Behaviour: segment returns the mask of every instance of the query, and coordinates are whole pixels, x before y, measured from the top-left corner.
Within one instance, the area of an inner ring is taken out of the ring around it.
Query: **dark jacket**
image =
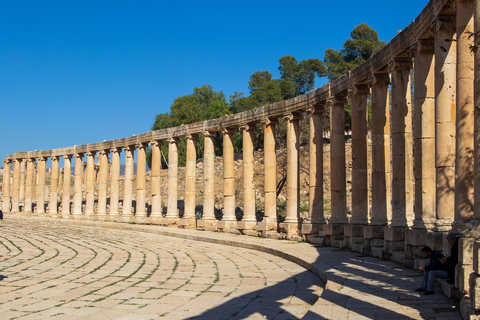
[[[455,268],[458,262],[458,238],[455,243],[452,247],[451,250],[451,254],[446,260],[445,266],[445,270],[447,271],[449,278],[453,280],[455,277]]]
[[[438,270],[445,270],[444,265],[440,261],[444,256],[443,254],[435,251],[433,251],[433,253],[431,257],[430,262],[424,269],[425,271]]]

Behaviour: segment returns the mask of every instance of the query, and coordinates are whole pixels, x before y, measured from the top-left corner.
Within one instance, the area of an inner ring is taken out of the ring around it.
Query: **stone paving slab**
[[[52,270],[63,270],[53,280],[64,280],[63,284],[55,283],[59,287],[69,284],[61,294],[53,295],[52,299],[61,300],[54,308],[68,307],[65,312],[83,318],[100,316],[104,319],[120,319],[118,309],[126,310],[120,317],[136,315],[138,319],[263,319],[461,319],[460,313],[445,296],[439,294],[427,297],[414,292],[420,281],[420,274],[395,263],[364,256],[357,253],[326,247],[316,247],[307,243],[251,237],[225,233],[219,233],[144,225],[138,225],[80,220],[66,220],[18,215],[7,215],[0,229],[0,274],[8,276],[7,271],[14,270],[13,274],[2,281],[9,295],[25,291],[28,295],[19,299],[16,309],[9,309],[5,302],[0,302],[0,312],[10,312],[14,317],[29,315],[21,308],[23,299],[30,299],[35,293],[26,286],[16,287],[14,282],[29,281],[36,287],[38,273],[46,275]],[[25,246],[35,261],[34,266],[17,251]],[[14,242],[4,235],[9,232],[18,238]],[[307,268],[323,280],[323,284],[313,274],[297,267]],[[269,253],[284,259],[275,260],[270,254],[265,257],[261,253]],[[52,253],[43,247],[42,243],[51,245]],[[148,294],[153,290],[160,290],[157,297]],[[55,288],[38,287],[41,292]],[[38,229],[44,233],[43,237],[34,231]],[[83,264],[79,262],[79,255],[83,256]],[[85,300],[85,304],[71,305]],[[102,272],[107,265],[109,273]],[[71,283],[78,283],[77,287],[71,287]],[[94,287],[101,281],[102,287]],[[55,316],[61,320],[62,313]],[[34,233],[30,237],[26,230]],[[101,252],[104,258],[98,258]]]

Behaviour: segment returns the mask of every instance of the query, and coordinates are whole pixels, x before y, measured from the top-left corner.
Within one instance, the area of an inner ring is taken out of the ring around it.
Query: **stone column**
[[[178,197],[178,153],[177,138],[169,138],[168,173],[168,188],[167,211],[166,216],[168,224],[175,223],[178,218],[178,209],[177,205]]]
[[[390,63],[389,67],[391,72],[392,82],[392,122],[391,126],[392,130],[392,215],[391,227],[407,227],[411,225],[413,221],[413,137],[412,116],[411,95],[410,72],[412,65],[411,58],[397,58]]]
[[[480,220],[480,81],[474,81],[474,152],[474,216],[475,220]],[[474,9],[474,24],[475,32],[480,32],[480,3],[475,0]],[[474,79],[480,79],[480,50],[477,50],[474,54]],[[480,47],[480,37],[475,37],[474,39],[476,47]]]
[[[265,200],[264,204],[265,226],[266,230],[277,230],[277,196],[276,192],[277,184],[277,167],[275,143],[275,138],[276,126],[278,122],[277,119],[267,119],[269,118],[263,120],[264,134],[264,184]]]
[[[63,192],[63,186],[64,174],[64,170],[63,168],[59,168],[57,184],[57,200],[60,199],[61,195]]]
[[[110,150],[112,160],[111,167],[110,193],[110,204],[108,216],[108,220],[114,221],[120,216],[119,207],[119,191],[120,169],[120,154],[123,148],[119,147],[115,147]]]
[[[58,185],[59,165],[59,161],[58,163],[59,158],[56,156],[52,156],[51,159],[52,163],[52,167],[50,183],[49,209],[49,214],[52,215],[56,215],[57,213],[58,199],[57,189]]]
[[[455,205],[455,139],[456,131],[455,127],[456,115],[456,49],[455,26],[448,22],[437,21],[432,28],[435,34],[435,114],[436,128],[435,132],[436,140],[436,159],[435,163],[436,167],[436,218],[435,231],[445,231],[449,230],[454,219]]]
[[[185,176],[185,209],[182,221],[182,225],[188,227],[195,227],[195,217],[196,195],[195,188],[196,178],[195,174],[196,168],[196,136],[192,135],[188,135],[187,138],[186,163]]]
[[[98,160],[100,168],[99,175],[98,198],[98,204],[97,208],[96,219],[101,220],[105,220],[106,218],[107,190],[107,185],[108,181],[109,169],[108,156],[109,150],[101,150],[98,156]]]
[[[65,218],[70,218],[70,202],[71,168],[71,161],[72,155],[65,155],[63,156],[64,160],[64,175],[63,184],[62,207],[62,217]]]
[[[204,177],[203,181],[204,185],[204,191],[203,212],[201,220],[197,222],[197,226],[202,228],[211,227],[216,222],[215,215],[215,204],[214,181],[214,160],[215,156],[214,151],[214,140],[216,133],[214,132],[204,132]]]
[[[414,149],[415,169],[415,217],[413,229],[433,229],[435,221],[435,116],[435,85],[433,40],[420,40],[412,50],[414,54],[415,93],[414,112],[414,141],[415,145]]]
[[[24,204],[25,198],[25,186],[26,180],[25,182],[26,176],[26,171],[25,173],[26,167],[26,159],[22,159],[20,165],[20,183],[19,198],[19,202]]]
[[[82,214],[82,210],[83,198],[82,194],[83,178],[83,154],[77,153],[73,156],[75,157],[74,178],[74,188],[73,211],[73,218],[78,219]]]
[[[455,221],[453,226],[457,233],[462,233],[466,228],[468,223],[473,219],[474,213],[474,189],[472,178],[474,174],[474,111],[474,57],[469,46],[473,44],[473,40],[469,35],[474,31],[473,10],[473,1],[458,0],[456,3],[457,14],[456,21],[457,43],[456,84],[457,88],[456,95],[456,149],[455,174],[456,178],[455,183]]]
[[[41,215],[45,214],[45,189],[46,167],[46,161],[47,159],[41,156],[38,160],[37,171],[38,169],[38,188],[36,193],[37,197],[36,208],[36,213]]]
[[[244,204],[242,221],[237,224],[239,229],[253,229],[256,225],[256,211],[255,196],[254,173],[254,148],[253,144],[254,126],[246,124],[240,128],[243,134],[243,182]]]
[[[35,159],[33,158],[28,158],[30,159],[26,159],[27,165],[25,193],[25,204],[24,211],[27,213],[32,213],[33,211],[33,197],[34,179],[35,175],[34,171]]]
[[[11,199],[10,201],[11,191],[10,193],[11,186],[10,182],[11,168],[11,160],[6,159],[2,162],[4,163],[3,178],[3,188],[2,205],[2,209],[6,214],[6,212],[10,212],[10,205]]]
[[[235,189],[234,166],[234,153],[233,142],[234,130],[225,128],[223,131],[223,159],[224,163],[223,172],[223,181],[224,205],[224,209],[223,214],[222,221],[218,223],[219,228],[228,229],[236,223],[235,208]]]
[[[123,202],[122,219],[123,222],[130,222],[132,215],[133,217],[132,206],[132,195],[134,174],[134,156],[135,146],[125,146],[125,165],[124,188]]]
[[[20,179],[20,164],[21,160],[20,159],[17,159],[13,160],[13,167],[14,165],[13,171],[12,192],[12,210],[11,208],[12,213],[17,213],[20,211],[19,208],[19,201]]]
[[[137,192],[136,199],[136,206],[135,221],[138,223],[144,223],[146,219],[147,215],[146,210],[146,150],[147,144],[140,143],[136,145],[137,149],[137,165],[136,188]]]
[[[152,163],[151,172],[152,178],[151,182],[152,204],[152,209],[150,219],[152,223],[158,223],[162,217],[161,194],[161,182],[160,178],[161,164],[161,152],[160,145],[158,141],[151,142],[152,154]]]
[[[85,215],[87,219],[93,219],[94,211],[94,207],[95,185],[95,157],[96,151],[87,152],[87,166],[85,171],[86,197],[86,204]]]

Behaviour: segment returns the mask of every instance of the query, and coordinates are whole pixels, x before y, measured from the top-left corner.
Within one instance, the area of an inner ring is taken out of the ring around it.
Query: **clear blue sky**
[[[149,131],[156,114],[167,112],[176,97],[192,93],[194,87],[210,84],[218,91],[223,91],[227,98],[236,91],[247,93],[249,76],[256,71],[268,70],[278,77],[278,58],[290,54],[300,60],[312,57],[322,59],[326,48],[340,49],[354,27],[365,22],[378,32],[380,39],[387,42],[400,30],[405,28],[421,11],[429,0],[404,0],[400,2],[380,0],[362,1],[288,1],[284,0],[264,1],[50,1],[21,1],[1,1],[0,9],[0,159],[15,152],[59,148],[125,137]],[[325,81],[317,80],[317,88]]]

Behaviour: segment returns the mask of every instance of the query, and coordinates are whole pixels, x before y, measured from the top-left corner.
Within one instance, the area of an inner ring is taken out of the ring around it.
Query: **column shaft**
[[[77,219],[82,213],[82,208],[83,198],[82,194],[83,176],[83,154],[78,154],[78,152],[75,156],[74,179],[74,191],[73,216]]]
[[[253,135],[253,126],[246,125],[241,128],[243,133],[243,181],[244,203],[244,210],[242,220],[242,222],[256,222],[255,190],[254,179],[254,158]]]
[[[152,219],[157,218],[162,218],[161,193],[161,182],[160,178],[161,164],[161,151],[160,146],[158,141],[151,142],[152,154],[152,165],[151,169],[152,179],[151,185],[152,201],[152,208],[151,217]]]
[[[72,155],[65,155],[63,156],[64,160],[64,176],[63,183],[62,206],[62,217],[65,218],[69,218],[70,214],[70,200],[71,178],[71,161]]]
[[[25,198],[25,194],[26,172],[26,159],[22,159],[20,165],[20,182],[19,199],[20,203],[24,203]]]
[[[95,184],[95,152],[87,152],[87,165],[85,174],[86,194],[86,205],[85,214],[88,218],[92,218],[94,214],[94,206]]]
[[[215,159],[214,150],[214,141],[215,133],[205,132],[204,135],[204,197],[203,212],[202,219],[214,220],[215,218],[214,208],[215,203],[214,182],[214,157]]]
[[[124,222],[128,222],[133,215],[132,208],[132,196],[134,173],[134,153],[135,149],[134,146],[125,146],[125,168],[124,187],[123,204],[122,217],[124,220]]]
[[[58,199],[58,193],[57,189],[58,185],[59,165],[58,157],[54,156],[51,159],[52,163],[52,167],[50,183],[49,207],[49,214],[54,215],[58,214],[57,213]]]
[[[109,171],[108,158],[108,150],[99,151],[98,160],[100,167],[99,175],[98,198],[97,214],[97,218],[102,219],[106,216],[107,192],[107,187]]]
[[[45,212],[45,189],[46,167],[46,158],[42,157],[38,159],[37,172],[38,170],[38,183],[37,190],[36,195],[37,193],[36,212],[38,214],[44,214]]]
[[[13,162],[14,166],[13,171],[12,192],[12,207],[11,212],[15,213],[19,212],[19,200],[20,180],[20,161],[22,160],[16,159]]]
[[[166,218],[171,218],[173,219],[178,218],[178,209],[177,205],[178,195],[178,151],[177,140],[173,138],[169,140],[168,175],[168,188],[167,211]]]
[[[10,193],[11,185],[10,181],[11,169],[11,161],[9,160],[4,160],[3,163],[4,163],[3,180],[3,192],[2,205],[2,209],[5,213],[10,211],[10,207],[11,199],[10,200],[11,192]]]
[[[27,213],[32,213],[33,211],[33,196],[34,180],[35,174],[34,176],[34,171],[35,159],[27,159],[26,178],[25,194],[25,198],[24,211]]]
[[[265,209],[265,218],[272,223],[277,223],[277,196],[276,192],[277,182],[277,167],[275,143],[276,120],[274,121],[269,119],[264,122],[264,163],[265,177],[264,181],[265,195],[265,201],[264,205]]]
[[[114,219],[119,216],[119,191],[120,169],[120,154],[123,148],[112,148],[110,151],[112,155],[111,173],[110,190],[110,200],[109,215],[109,219]]]
[[[476,80],[474,83],[474,217],[476,220],[480,220],[480,81]],[[480,3],[475,0],[474,9],[474,32],[480,32]],[[477,50],[474,54],[474,79],[480,79],[480,50]],[[473,38],[478,49],[480,46],[480,37]]]
[[[143,144],[137,144],[137,168],[136,187],[137,191],[136,202],[136,211],[135,215],[136,219],[142,219],[140,220],[146,219],[147,214],[146,213],[146,149],[145,151],[147,145]]]
[[[195,201],[196,197],[195,186],[196,178],[195,174],[196,170],[196,137],[191,135],[190,134],[187,138],[186,163],[185,192],[185,209],[183,218],[188,219],[195,219],[195,209],[196,203]]]

